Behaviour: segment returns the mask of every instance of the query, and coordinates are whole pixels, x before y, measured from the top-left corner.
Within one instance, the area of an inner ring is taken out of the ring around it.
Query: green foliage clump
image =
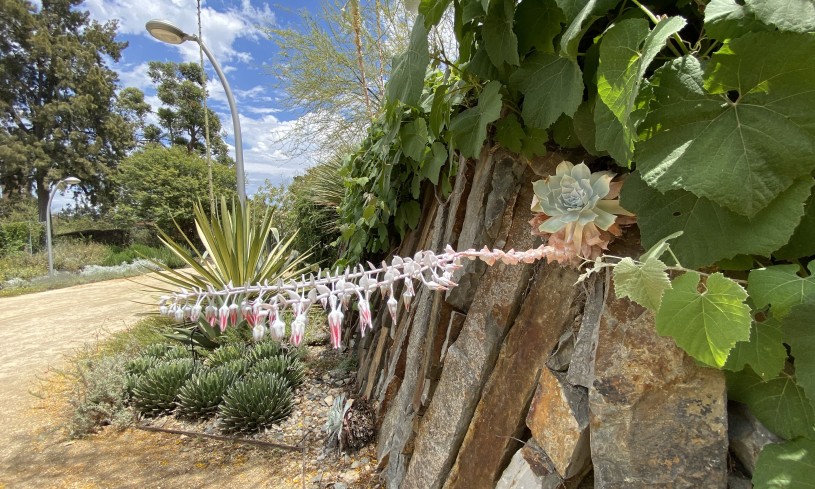
[[[72,414],[67,428],[70,438],[81,437],[94,432],[105,425],[126,426],[132,419],[132,413],[127,407],[128,375],[126,365],[126,356],[120,354],[107,356],[84,356],[72,361],[69,373],[76,380],[68,399],[72,410]]]
[[[236,360],[242,360],[246,358],[248,354],[246,346],[241,343],[229,343],[231,344],[224,345],[212,351],[205,360],[207,367],[214,368]]]
[[[154,224],[176,239],[183,239],[182,233],[191,237],[195,232],[194,216],[191,211],[196,203],[204,196],[209,195],[207,179],[208,171],[206,159],[179,146],[167,148],[156,144],[151,144],[130,155],[121,162],[117,179],[121,193],[116,209],[116,218],[126,224],[144,222]],[[231,196],[235,194],[235,172],[226,165],[215,163],[213,167],[213,184],[217,195]],[[143,177],[150,174],[150,178]]]
[[[305,376],[305,369],[302,363],[294,357],[283,354],[275,356],[261,359],[250,368],[247,373],[247,377],[261,376],[269,373],[273,373],[286,379],[289,386],[293,388],[301,384]]]
[[[238,377],[243,377],[248,372],[252,365],[250,361],[246,358],[239,358],[233,360],[227,361],[215,367],[215,370],[220,370]]]
[[[275,357],[288,351],[288,348],[283,345],[280,342],[269,339],[253,344],[248,348],[248,357],[253,364],[264,359]]]
[[[178,392],[178,412],[183,416],[194,418],[205,418],[215,413],[227,390],[239,378],[236,374],[230,371],[228,367],[223,366],[216,369],[195,374]]]
[[[133,404],[140,413],[147,416],[156,416],[171,412],[176,408],[176,403],[179,391],[196,370],[195,364],[192,359],[178,359],[162,362],[154,368],[146,372],[143,376],[139,377],[133,389]]]
[[[45,230],[44,224],[37,222],[26,221],[24,222],[0,222],[0,256],[4,256],[11,253],[23,251],[27,251],[33,253],[41,249]]]
[[[140,259],[148,259],[162,262],[173,268],[179,268],[187,265],[166,247],[153,247],[142,244],[134,243],[127,247],[110,247],[107,255],[102,263],[103,266],[113,266],[125,263],[131,263]]]
[[[255,433],[270,427],[286,418],[291,413],[293,406],[293,398],[291,390],[286,379],[275,374],[271,373],[242,380],[231,386],[224,396],[223,401],[218,410],[218,417],[223,430],[229,432]]]

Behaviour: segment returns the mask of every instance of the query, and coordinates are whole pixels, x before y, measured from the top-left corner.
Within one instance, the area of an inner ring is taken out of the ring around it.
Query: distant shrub
[[[45,232],[45,225],[41,223],[29,221],[23,221],[19,222],[4,222],[0,223],[0,256],[4,256],[10,253],[25,251],[29,253],[33,253],[39,250],[42,246],[43,239]]]

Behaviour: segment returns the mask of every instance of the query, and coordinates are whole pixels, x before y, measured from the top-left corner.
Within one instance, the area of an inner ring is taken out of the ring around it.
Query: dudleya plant
[[[557,261],[564,262],[573,262],[579,257],[593,259],[601,255],[613,237],[622,234],[619,225],[634,223],[633,214],[621,207],[618,198],[622,182],[613,181],[615,174],[608,171],[593,172],[583,163],[576,165],[564,160],[557,166],[555,174],[533,183],[534,195],[531,210],[540,213],[530,222],[534,229],[533,233],[550,237],[547,244],[561,252],[551,257]]]

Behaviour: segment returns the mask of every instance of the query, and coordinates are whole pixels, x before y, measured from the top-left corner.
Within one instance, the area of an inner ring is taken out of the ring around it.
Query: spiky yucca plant
[[[199,252],[190,237],[184,236],[184,243],[179,243],[160,230],[160,241],[190,268],[192,272],[177,270],[158,262],[154,262],[160,269],[157,274],[167,286],[155,288],[159,292],[166,293],[179,288],[189,289],[213,287],[217,289],[225,287],[229,284],[239,284],[273,282],[298,276],[307,271],[305,264],[308,254],[300,255],[292,249],[293,236],[281,241],[276,228],[272,225],[272,208],[267,208],[261,218],[257,218],[251,202],[227,204],[226,198],[222,196],[219,208],[215,208],[214,214],[209,216],[200,201],[194,206],[193,211],[198,237],[203,244],[206,254]],[[176,332],[167,336],[182,341],[193,341],[206,348],[215,348],[220,343],[221,331],[201,317],[195,325],[176,328]],[[274,236],[275,244],[269,247],[270,236]],[[252,296],[237,300],[251,300]]]
[[[305,376],[305,368],[302,362],[295,357],[285,354],[281,354],[276,356],[261,359],[251,367],[247,373],[247,376],[254,377],[269,373],[274,373],[285,378],[291,388],[295,387],[301,384]]]
[[[272,373],[238,381],[228,389],[218,410],[218,415],[223,431],[230,432],[255,433],[270,427],[284,419],[292,412],[293,400],[292,392],[284,378]]]
[[[148,416],[155,416],[173,411],[176,406],[177,393],[195,371],[195,363],[191,358],[166,361],[149,370],[137,380],[133,389],[133,402],[137,410],[141,413]]]
[[[215,413],[227,390],[237,379],[237,375],[227,369],[220,368],[209,371],[197,373],[185,383],[178,393],[178,412],[183,416],[194,418],[207,418]]]

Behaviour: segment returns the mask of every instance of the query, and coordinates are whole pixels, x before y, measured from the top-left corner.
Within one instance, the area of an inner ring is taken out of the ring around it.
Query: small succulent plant
[[[229,387],[237,380],[237,375],[226,369],[220,368],[196,374],[185,383],[178,393],[178,410],[181,415],[191,418],[207,418],[215,413]]]
[[[285,354],[281,354],[276,356],[262,359],[252,366],[247,373],[247,376],[253,377],[267,373],[274,373],[281,376],[286,379],[290,387],[295,387],[302,383],[305,376],[305,369],[302,363],[295,357]]]
[[[286,418],[291,413],[293,406],[293,399],[292,392],[285,378],[273,373],[269,373],[238,381],[228,389],[218,410],[218,416],[222,429],[227,432],[255,433],[270,427]]]
[[[157,416],[175,410],[178,392],[192,375],[196,369],[194,361],[188,358],[166,361],[149,370],[137,380],[133,389],[133,402],[137,410],[145,416]]]
[[[249,349],[248,356],[253,364],[261,360],[278,356],[279,355],[284,352],[284,348],[279,342],[271,340],[265,340],[255,344]]]
[[[323,429],[327,434],[327,442],[329,446],[336,446],[339,444],[345,417],[353,404],[353,400],[346,400],[345,394],[341,394],[335,398],[333,403],[328,412],[327,419]]]
[[[251,367],[250,361],[246,358],[238,358],[223,363],[211,369],[230,373],[237,378],[241,378],[248,372]]]
[[[374,415],[369,402],[363,399],[354,400],[350,399],[346,400],[346,396],[342,394],[335,399],[328,413],[327,420],[323,429],[327,434],[327,442],[330,447],[337,446],[340,452],[348,448],[354,450],[360,449],[374,438]]]
[[[242,359],[246,357],[248,353],[246,347],[240,343],[229,343],[231,344],[224,345],[216,349],[206,358],[206,366],[213,368],[235,360]]]
[[[532,183],[535,195],[531,210],[539,213],[531,222],[535,233],[549,237],[548,244],[563,251],[558,261],[572,262],[579,257],[592,259],[600,255],[611,239],[621,233],[618,225],[633,223],[632,214],[620,206],[618,198],[621,182],[612,182],[616,174],[606,171],[592,173],[584,163],[575,165],[565,160],[556,167],[556,174]]]

